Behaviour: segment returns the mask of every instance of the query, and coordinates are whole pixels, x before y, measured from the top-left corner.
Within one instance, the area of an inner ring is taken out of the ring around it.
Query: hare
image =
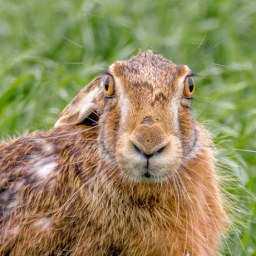
[[[39,255],[49,255],[139,256],[210,256],[217,255],[220,245],[220,239],[229,224],[215,170],[212,141],[206,130],[191,116],[191,101],[195,88],[192,71],[185,65],[177,65],[161,56],[147,50],[128,60],[116,62],[109,67],[108,71],[98,77],[82,90],[64,110],[57,121],[54,128],[45,132],[37,132],[0,144],[0,255],[30,256]]]

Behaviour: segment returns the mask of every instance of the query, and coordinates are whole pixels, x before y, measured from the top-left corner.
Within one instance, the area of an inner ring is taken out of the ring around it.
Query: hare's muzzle
[[[162,181],[168,177],[174,170],[175,172],[180,164],[181,145],[179,139],[175,136],[166,134],[159,123],[142,123],[137,126],[122,142],[118,150],[118,160],[122,170],[129,177],[137,181]]]

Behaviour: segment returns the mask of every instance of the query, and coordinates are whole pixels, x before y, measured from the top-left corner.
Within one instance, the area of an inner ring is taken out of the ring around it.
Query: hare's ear
[[[61,113],[59,118],[55,124],[55,128],[66,125],[71,125],[84,124],[89,126],[93,126],[97,124],[98,120],[103,108],[103,91],[101,85],[101,77],[97,77],[96,79],[91,82],[81,90],[67,107]]]

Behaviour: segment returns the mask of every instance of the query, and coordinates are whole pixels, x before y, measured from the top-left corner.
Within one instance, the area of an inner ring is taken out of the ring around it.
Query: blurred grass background
[[[198,86],[194,103],[194,113],[211,131],[218,149],[217,157],[219,169],[224,174],[228,173],[233,185],[227,186],[227,190],[237,198],[236,208],[240,214],[235,218],[237,223],[223,243],[223,255],[256,255],[256,172],[256,76],[255,67],[256,53],[255,49],[256,31],[256,2],[249,0],[190,0],[129,1],[107,0],[103,1],[69,0],[22,0],[0,0],[0,138],[4,139],[10,135],[19,135],[27,131],[50,128],[59,112],[70,100],[80,88],[94,76],[103,70],[114,60],[126,58],[141,50],[149,48],[160,53],[178,63],[188,64],[198,75],[197,82]]]

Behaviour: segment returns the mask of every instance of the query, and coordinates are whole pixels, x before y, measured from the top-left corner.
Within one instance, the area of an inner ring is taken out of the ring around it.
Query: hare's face
[[[118,164],[121,170],[121,174],[135,181],[163,181],[177,171],[186,157],[191,154],[196,143],[196,133],[190,111],[190,104],[193,87],[192,72],[186,65],[178,66],[158,55],[148,52],[139,55],[129,60],[115,63],[110,67],[108,73],[102,79],[102,86],[105,93],[104,108],[103,113],[100,119],[100,130],[99,139],[103,155],[106,155],[109,160]]]
[[[81,91],[69,106],[65,109],[57,122],[55,127],[66,125],[77,125],[94,126],[98,124],[99,129],[98,140],[102,159],[106,160],[113,166],[119,166],[121,175],[137,181],[161,181],[165,180],[178,170],[185,159],[190,157],[197,145],[197,132],[191,115],[190,106],[193,89],[192,71],[185,65],[178,66],[162,57],[151,52],[145,52],[127,61],[117,62],[110,66],[108,73],[96,79]]]

